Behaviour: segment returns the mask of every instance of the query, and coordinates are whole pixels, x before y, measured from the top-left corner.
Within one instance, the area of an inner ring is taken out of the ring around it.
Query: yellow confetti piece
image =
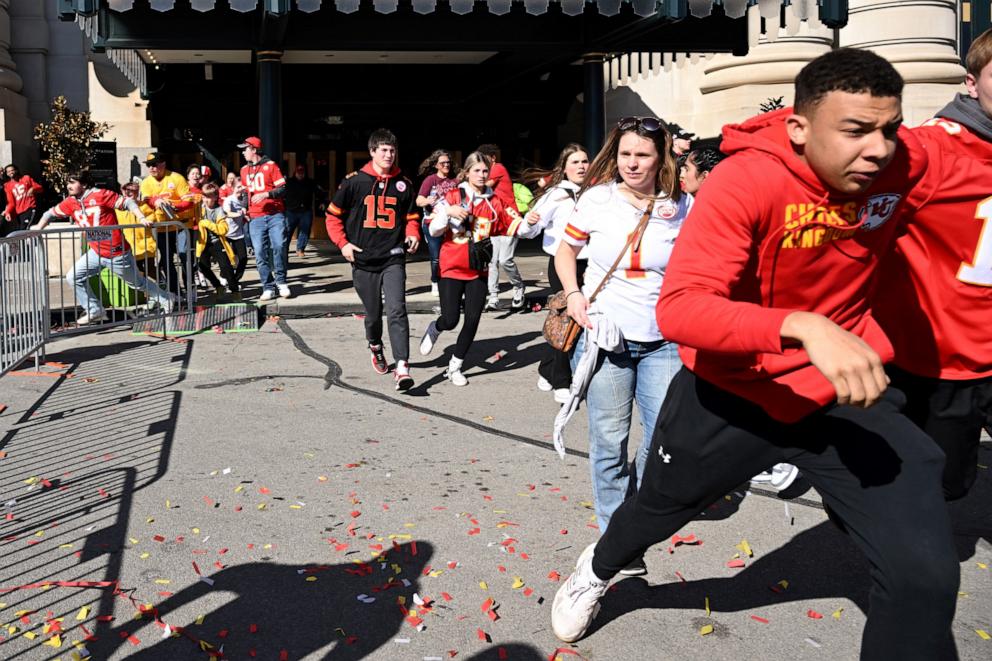
[[[512,583],[511,588],[514,589],[518,589],[522,588],[525,584],[523,580],[519,577],[514,577],[513,585]]]
[[[239,493],[243,491],[244,490],[244,486],[242,485],[238,485],[234,490],[235,493]]]
[[[263,545],[263,549],[265,550],[269,550],[272,548],[272,544],[270,543],[268,543]]]
[[[315,458],[315,454],[313,453],[307,452],[303,455],[307,458]]]
[[[30,477],[24,481],[25,484],[30,485],[36,482],[38,478],[36,477]]]
[[[480,580],[479,585],[482,590],[488,590],[488,586],[486,582],[485,581],[481,581]]]
[[[412,523],[404,523],[404,527],[407,528],[414,528],[416,524]]]
[[[19,610],[15,612],[15,617],[21,617],[28,614],[32,612],[33,611],[27,610]]]
[[[406,597],[402,595],[401,595],[397,597],[397,603],[401,605],[405,605],[406,601]]]
[[[977,561],[977,566],[981,569],[986,570],[988,569],[988,565],[984,563],[978,562]]]
[[[257,507],[258,510],[262,510],[266,509],[266,504],[264,503],[260,503]]]
[[[778,582],[778,585],[784,589],[785,590],[787,590],[789,586],[789,581],[784,579]]]
[[[699,629],[700,636],[705,636],[710,634],[714,631],[713,625],[708,624],[703,626]]]
[[[17,627],[12,625],[9,625],[7,629],[8,635],[13,636],[17,631]]]
[[[60,549],[71,549],[75,546],[74,545],[70,543],[66,543],[59,546]]]
[[[6,608],[7,607],[7,603],[5,602],[0,602],[0,609]]]
[[[838,609],[832,613],[832,617],[836,620],[839,620],[841,617],[841,615],[844,610],[843,608]]]
[[[308,582],[315,582],[317,581],[317,577],[315,576],[308,576],[305,580]]]
[[[288,507],[291,509],[299,510],[302,509],[302,506],[293,504]]]
[[[391,540],[395,539],[408,540],[412,540],[412,534],[391,534],[387,536]]]
[[[199,643],[202,651],[206,651],[209,649],[213,649],[213,645],[205,641],[201,640]]]
[[[402,571],[402,566],[396,563],[392,563],[391,566],[395,574],[400,574]]]
[[[958,594],[959,598],[962,597],[967,597],[969,596],[967,592],[959,591]]]
[[[436,578],[440,576],[444,573],[444,570],[432,570],[428,575],[429,577]]]
[[[60,648],[62,645],[62,641],[60,635],[56,634],[42,644],[48,646],[55,648]]]
[[[738,549],[748,557],[753,557],[753,552],[749,544],[746,539],[744,539],[734,547]]]
[[[201,614],[196,618],[195,623],[197,625],[202,625],[204,621],[205,617],[206,616]]]
[[[36,636],[38,635],[33,632],[29,631],[25,631],[27,632],[24,632],[23,636],[29,640],[33,640],[38,637]]]
[[[140,540],[132,537],[131,538],[130,536],[129,541],[132,545],[136,545],[140,543]]]
[[[325,476],[319,476],[317,480],[321,482],[325,482],[329,479]]]
[[[710,601],[708,597],[705,597],[705,611],[707,616],[711,615]]]
[[[584,508],[589,509],[593,509],[593,502],[591,501],[580,501],[579,505]]]
[[[506,514],[510,511],[507,510],[499,509],[494,509],[493,512],[497,514]]]
[[[992,636],[985,631],[980,629],[975,629],[977,635],[984,640],[989,641],[987,640],[992,640]]]
[[[143,560],[148,558],[150,557],[150,553],[148,552],[144,552],[140,554],[139,558]]]
[[[168,585],[172,582],[168,579],[156,579],[154,582],[159,585]]]
[[[219,472],[218,470],[214,470],[209,473],[210,476],[216,476]]]
[[[79,611],[75,617],[76,621],[83,621],[87,619],[89,612],[89,606],[83,606]]]
[[[165,504],[166,509],[171,509],[171,504],[170,500],[166,499]]]
[[[200,534],[200,529],[196,527],[195,527],[193,528],[192,529],[192,533],[195,534]]]
[[[146,523],[149,524],[153,523],[155,520],[154,518],[150,517],[149,516],[146,520]]]
[[[41,537],[44,536],[44,530],[40,530],[35,533],[36,538],[37,537]]]

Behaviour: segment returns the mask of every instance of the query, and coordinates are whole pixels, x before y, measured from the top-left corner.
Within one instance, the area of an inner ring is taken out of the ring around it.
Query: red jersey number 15
[[[364,204],[366,211],[366,217],[362,227],[367,228],[394,229],[396,223],[396,213],[394,207],[397,202],[397,198],[393,197],[382,196],[377,198],[372,195],[367,195],[364,200]]]

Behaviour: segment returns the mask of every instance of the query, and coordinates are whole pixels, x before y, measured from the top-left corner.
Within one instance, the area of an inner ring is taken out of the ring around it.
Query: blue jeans
[[[286,274],[286,248],[288,240],[288,229],[285,215],[281,213],[264,216],[259,216],[251,219],[247,225],[251,236],[251,244],[254,248],[256,265],[263,290],[275,290],[277,285],[287,285]]]
[[[102,302],[93,293],[89,284],[90,277],[97,275],[105,268],[110,270],[132,288],[146,292],[150,297],[162,306],[173,298],[158,286],[154,281],[143,276],[138,269],[134,256],[130,252],[110,258],[99,256],[94,250],[90,249],[75,262],[71,270],[66,274],[65,279],[74,289],[77,301],[90,316],[98,316],[104,313]]]
[[[425,219],[422,223],[422,233],[429,252],[431,267],[431,282],[435,283],[439,282],[440,275],[439,268],[439,259],[441,248],[443,241],[443,236],[435,237],[431,236],[428,229],[429,224],[429,220]]]
[[[639,482],[645,465],[655,423],[671,381],[682,366],[675,344],[665,341],[642,343],[626,340],[624,350],[617,353],[601,351],[587,392],[586,401],[589,422],[590,464],[596,516],[601,533],[605,531],[614,512],[635,488],[630,482],[631,470],[627,450],[630,433],[633,401],[637,403],[642,429],[642,439],[633,467],[635,478]],[[585,347],[585,333],[577,344],[572,364],[574,369]]]
[[[294,232],[297,232],[297,251],[303,251],[306,247],[309,241],[313,217],[312,212],[308,209],[302,210],[289,210],[286,212],[288,225],[287,238],[287,248]]]

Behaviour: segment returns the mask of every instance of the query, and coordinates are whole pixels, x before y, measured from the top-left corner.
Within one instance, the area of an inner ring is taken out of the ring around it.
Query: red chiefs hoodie
[[[871,315],[868,301],[880,258],[891,249],[906,195],[927,167],[927,155],[916,139],[901,127],[895,158],[866,192],[851,197],[828,189],[794,152],[784,127],[789,108],[724,127],[722,149],[730,155],[708,177],[677,240],[655,312],[663,337],[679,344],[683,363],[699,377],[761,406],[772,418],[789,424],[836,400],[836,392],[827,379],[811,364],[805,349],[783,346],[780,330],[785,317],[796,310],[818,313],[865,340],[887,362],[894,356],[891,344]]]

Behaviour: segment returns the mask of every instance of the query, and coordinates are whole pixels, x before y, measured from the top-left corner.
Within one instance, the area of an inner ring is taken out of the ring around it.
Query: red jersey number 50
[[[364,200],[364,204],[366,211],[366,217],[362,227],[369,228],[392,229],[396,226],[395,218],[396,214],[394,207],[397,202],[397,198],[382,196],[377,198],[372,195],[367,195]]]
[[[266,192],[265,185],[264,173],[260,172],[253,174],[249,174],[247,178],[249,191],[253,193]]]
[[[992,196],[979,203],[976,210],[975,218],[983,222],[977,246],[971,263],[963,261],[956,276],[958,280],[971,284],[988,287],[992,287],[992,226]]]

